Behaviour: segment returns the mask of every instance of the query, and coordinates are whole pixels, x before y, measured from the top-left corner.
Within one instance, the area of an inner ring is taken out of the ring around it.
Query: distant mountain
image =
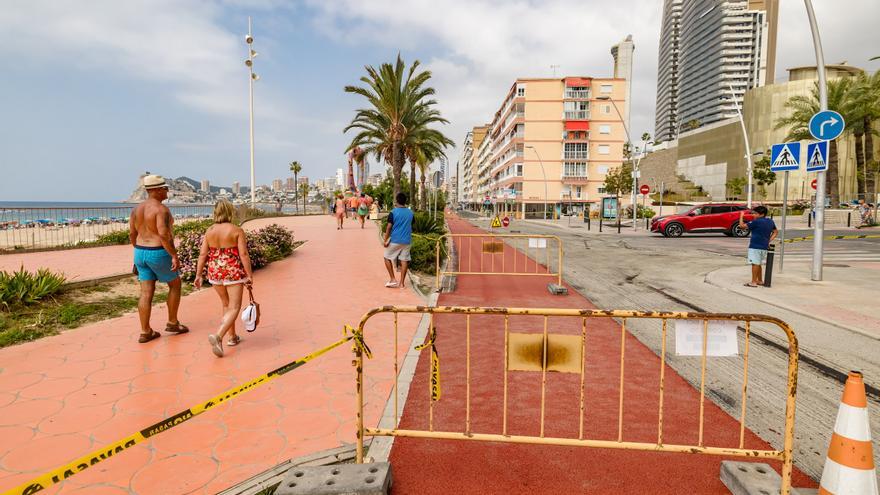
[[[176,178],[176,180],[188,183],[197,191],[201,191],[201,181],[198,181],[185,176]],[[232,186],[220,186],[210,185],[210,192],[215,193],[219,193],[221,189],[225,189],[228,193],[232,192]],[[246,186],[240,186],[240,193],[243,194],[249,193],[250,188]]]

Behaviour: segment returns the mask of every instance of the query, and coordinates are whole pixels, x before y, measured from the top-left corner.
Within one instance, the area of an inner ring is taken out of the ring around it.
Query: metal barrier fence
[[[8,206],[0,208],[0,251],[18,251],[67,247],[72,247],[97,240],[101,236],[119,231],[127,231],[131,210],[137,205],[122,205],[124,206],[76,207],[55,207],[37,208]],[[210,218],[213,210],[213,205],[168,205],[177,224],[192,220]]]
[[[385,313],[393,314],[394,336],[394,420],[392,429],[364,427],[364,366],[363,353],[370,351],[364,344],[353,347],[357,377],[357,463],[363,462],[365,436],[385,436],[571,446],[717,455],[778,460],[782,462],[781,494],[790,494],[793,461],[792,452],[798,364],[798,344],[794,332],[785,321],[765,315],[673,312],[612,311],[544,308],[515,308],[387,306],[371,310],[362,317],[355,335],[365,335],[365,326],[372,317]],[[773,324],[784,332],[788,341],[788,370],[782,450],[744,449],[747,396],[749,348],[752,322],[763,322]],[[706,446],[704,440],[704,422],[709,322],[714,320],[743,322],[744,339],[742,388],[739,439],[738,446]],[[699,422],[696,444],[664,444],[664,394],[668,320],[694,320],[702,323]],[[662,341],[659,377],[659,406],[657,418],[657,441],[649,443],[624,440],[624,401],[626,324],[629,319],[655,319],[661,322]],[[584,438],[584,394],[587,332],[589,319],[614,318],[620,320],[620,363],[617,441]],[[501,433],[482,433],[471,430],[471,319],[472,315],[496,315],[503,318],[504,361],[503,366],[503,404]],[[429,374],[428,430],[399,429],[400,413],[398,402],[398,317],[400,313],[430,314],[430,326],[426,343],[416,349],[431,349],[431,370]],[[438,314],[465,315],[466,397],[462,431],[434,431],[434,402],[440,399],[439,357],[435,347],[436,331],[433,317]],[[579,424],[577,438],[545,436],[545,409],[548,371],[567,371],[580,373]],[[539,436],[513,435],[508,432],[508,376],[510,371],[530,370],[541,372],[540,431]],[[511,316],[543,316],[543,334],[518,334],[510,332]],[[552,317],[580,319],[581,336],[548,333],[548,320]],[[532,345],[539,363],[533,368],[523,367],[523,363],[512,363],[512,350],[516,344],[518,356],[523,345]],[[567,363],[558,363],[559,347],[572,346],[572,336],[580,351]],[[548,362],[549,355],[554,355],[554,365]]]
[[[552,235],[500,234],[444,234],[436,240],[436,288],[440,289],[443,276],[450,275],[495,275],[556,277],[558,285],[562,285],[563,248],[561,238]],[[441,246],[448,241],[452,243],[452,251],[456,253],[454,266],[447,270],[442,270],[440,252]],[[551,253],[556,250],[556,257],[552,260]],[[505,245],[509,245],[513,249],[505,250]],[[550,245],[555,243],[555,249]],[[479,253],[474,251],[479,247]],[[542,267],[542,256],[544,263]]]

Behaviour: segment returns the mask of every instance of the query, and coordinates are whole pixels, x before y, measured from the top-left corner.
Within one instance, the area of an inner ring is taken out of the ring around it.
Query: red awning
[[[589,130],[589,121],[565,121],[565,130],[581,130],[585,131]]]
[[[569,87],[587,87],[591,86],[591,78],[580,78],[570,77],[565,79],[565,84]]]

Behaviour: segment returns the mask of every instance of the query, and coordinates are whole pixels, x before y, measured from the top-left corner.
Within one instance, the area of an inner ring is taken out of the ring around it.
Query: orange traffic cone
[[[878,487],[873,458],[865,386],[860,372],[851,371],[845,384],[842,400],[830,444],[820,483],[819,494],[838,495],[846,494],[859,495],[878,495]]]

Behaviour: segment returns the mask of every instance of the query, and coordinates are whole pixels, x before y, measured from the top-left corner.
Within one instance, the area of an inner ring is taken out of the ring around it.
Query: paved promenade
[[[11,254],[0,255],[0,271],[14,271],[19,269],[23,266],[26,270],[35,271],[41,268],[49,268],[53,271],[63,273],[69,282],[77,282],[111,276],[131,273],[132,265],[132,248],[128,245],[118,245],[89,248],[46,251],[29,253]]]
[[[610,449],[490,443],[472,441],[397,438],[390,457],[395,470],[395,492],[405,494],[472,493],[505,495],[511,493],[629,493],[656,494],[682,493],[717,494],[729,493],[719,480],[720,457]],[[470,420],[472,433],[502,433],[504,340],[504,318],[496,316],[471,316],[470,370],[466,364],[466,317],[453,314],[436,317],[438,353],[441,357],[442,399],[433,406],[434,431],[464,432],[466,427],[466,375],[470,372]],[[587,319],[584,438],[617,441],[620,370],[620,325],[611,319]],[[479,275],[459,275],[456,291],[440,295],[438,305],[580,308],[596,308],[593,304],[570,288],[569,296],[551,296],[545,286],[552,278]],[[650,443],[657,442],[660,358],[628,332],[625,341],[626,350],[623,440]],[[699,392],[667,364],[665,371],[665,393],[663,427],[663,444],[698,444]],[[547,373],[546,437],[579,438],[579,374]],[[540,372],[509,372],[508,434],[539,436],[541,380]],[[428,398],[423,387],[429,379],[430,358],[427,350],[422,352],[401,422],[401,428],[428,430]],[[705,404],[705,446],[738,446],[739,423],[707,398]],[[509,317],[510,332],[540,333],[545,326],[542,317]],[[581,318],[550,318],[548,331],[557,334],[581,335]],[[769,449],[769,445],[746,428],[745,449]],[[449,219],[451,231],[458,233],[482,233],[465,221]],[[466,256],[490,258],[480,252],[480,242],[473,242],[472,250],[459,251],[460,263],[467,265]],[[816,486],[809,478],[796,470],[795,487]],[[717,370],[710,361],[707,373],[709,388]],[[513,249],[505,247],[506,267],[512,266]],[[669,352],[674,352],[674,330],[669,328]]]
[[[183,299],[180,317],[192,329],[188,335],[166,336],[145,345],[137,344],[137,314],[130,314],[33,342],[0,350],[0,492],[202,401],[230,387],[340,339],[344,323],[356,324],[364,312],[377,305],[423,303],[411,290],[384,289],[387,276],[382,261],[382,248],[372,222],[364,231],[347,222],[347,229],[338,232],[330,215],[254,221],[249,228],[277,222],[294,230],[296,239],[308,241],[291,256],[256,273],[255,292],[263,310],[262,325],[252,334],[241,331],[243,342],[220,360],[212,355],[205,336],[216,328],[220,314],[219,302],[211,289],[193,293]],[[355,381],[348,344],[290,373],[110,459],[42,493],[111,494],[212,494],[287,459],[355,441]],[[392,375],[373,371],[366,383],[366,422],[376,424],[389,395]],[[377,331],[388,321],[377,319],[368,338],[371,346],[391,348],[392,333]],[[417,318],[401,318],[400,352],[405,352],[417,324]],[[391,369],[389,355],[367,362],[367,369]],[[165,327],[165,307],[154,308],[153,328]],[[79,257],[89,251],[70,251]]]

